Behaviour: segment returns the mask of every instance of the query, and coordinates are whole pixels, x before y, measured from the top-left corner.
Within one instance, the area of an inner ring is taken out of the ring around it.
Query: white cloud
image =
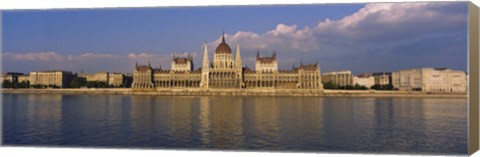
[[[144,64],[151,62],[151,65],[156,67],[160,65],[163,67],[169,67],[171,59],[171,55],[169,54],[137,53],[121,54],[90,53],[74,54],[62,54],[54,52],[41,52],[19,53],[14,53],[8,52],[3,54],[2,62],[6,65],[17,64],[21,64],[27,68],[37,70],[49,70],[53,69],[74,70],[78,71],[82,69],[90,69],[100,71],[105,71],[128,72],[133,68],[135,63]],[[194,57],[198,54],[196,53],[189,53]]]
[[[58,54],[54,52],[46,52],[28,53],[15,53],[7,52],[3,55],[5,59],[21,61],[62,61],[64,58],[65,57],[60,54]]]
[[[382,43],[394,41],[407,40],[435,33],[442,33],[446,31],[455,31],[463,26],[466,26],[467,16],[466,11],[467,7],[466,3],[452,2],[434,2],[430,3],[371,3],[354,13],[337,20],[325,19],[312,28],[307,27],[299,28],[295,25],[278,24],[273,30],[262,33],[258,33],[246,31],[239,31],[231,35],[226,35],[227,40],[231,46],[238,44],[244,49],[277,49],[285,51],[299,52],[309,52],[317,50],[323,46],[329,46],[333,44],[339,44],[344,45],[366,43]],[[221,39],[219,38],[208,45],[215,47],[220,43]]]
[[[116,56],[111,54],[104,54],[88,53],[82,53],[84,54],[76,55],[67,55],[67,60],[71,61],[76,60],[87,60],[104,59],[112,59],[117,58],[120,56]]]
[[[146,59],[156,57],[156,55],[155,54],[145,53],[137,53],[139,54],[133,53],[129,53],[128,56],[129,59]]]
[[[466,7],[466,3],[461,3],[455,2],[451,3],[445,2],[434,2],[430,3],[374,3],[368,4],[363,8],[353,14],[336,21],[328,19],[320,22],[313,30],[319,36],[323,35],[327,36],[340,37],[356,40],[373,40],[378,41],[399,40],[407,38],[412,38],[433,33],[441,33],[442,31],[451,30],[456,27],[465,25],[467,20]],[[447,11],[449,7],[460,8],[464,10],[457,10],[453,12]]]

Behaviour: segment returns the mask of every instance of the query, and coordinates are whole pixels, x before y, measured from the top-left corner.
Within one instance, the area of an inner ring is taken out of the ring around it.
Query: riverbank
[[[137,90],[132,90],[128,88],[109,88],[95,89],[89,88],[91,89],[0,89],[1,93],[12,94],[110,94],[133,95],[164,95],[199,96],[310,96],[333,97],[422,97],[445,98],[467,98],[467,93],[436,93],[416,91],[385,91],[363,90],[324,90],[280,89],[272,90],[274,89],[168,89],[146,90],[139,91]]]

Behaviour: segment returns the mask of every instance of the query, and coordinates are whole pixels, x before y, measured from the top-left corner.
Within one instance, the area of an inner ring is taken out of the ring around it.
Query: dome
[[[231,49],[229,45],[227,43],[226,45],[225,39],[223,34],[222,39],[222,43],[220,43],[217,47],[215,51],[216,54],[231,54]]]

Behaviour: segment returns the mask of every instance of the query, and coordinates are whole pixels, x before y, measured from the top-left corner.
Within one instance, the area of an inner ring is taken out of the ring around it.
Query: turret
[[[205,41],[204,48],[204,53],[202,69],[202,73],[201,82],[200,86],[203,88],[208,88],[209,80],[209,73],[210,65],[208,57],[208,49],[207,44]]]
[[[204,49],[203,64],[203,70],[205,70],[209,69],[209,64],[208,53],[208,49],[206,41],[204,45]]]
[[[260,56],[259,55],[259,49],[257,49],[257,53],[256,58],[258,60]]]
[[[237,45],[236,54],[236,59],[235,57],[236,61],[236,66],[235,64],[236,68],[240,68],[241,70],[242,66],[242,63],[240,51],[240,47],[238,43]]]
[[[276,49],[274,49],[272,56],[272,58],[276,58]]]

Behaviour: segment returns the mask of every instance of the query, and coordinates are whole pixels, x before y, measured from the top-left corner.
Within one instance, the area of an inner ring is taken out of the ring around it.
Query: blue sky
[[[265,6],[195,7],[178,7],[119,9],[36,10],[2,11],[3,42],[2,59],[2,71],[13,71],[24,72],[56,69],[91,72],[101,71],[124,72],[132,72],[135,62],[146,64],[149,60],[154,65],[169,69],[172,52],[182,55],[190,52],[194,57],[196,68],[200,66],[204,41],[208,43],[211,57],[223,30],[227,36],[227,41],[234,50],[240,44],[244,65],[254,68],[254,59],[257,49],[264,55],[269,55],[276,48],[281,69],[286,69],[298,64],[319,62],[323,72],[339,70],[351,70],[355,73],[398,70],[407,68],[430,67],[447,67],[466,71],[467,49],[467,3],[463,2],[446,3],[438,2],[435,3],[393,3],[347,4]]]

